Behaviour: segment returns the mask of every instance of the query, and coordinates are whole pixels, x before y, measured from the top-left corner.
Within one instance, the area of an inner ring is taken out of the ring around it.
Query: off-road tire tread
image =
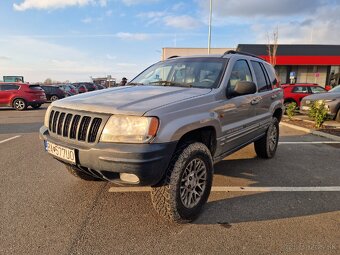
[[[268,159],[272,158],[275,155],[276,149],[275,149],[274,153],[272,153],[268,151],[269,149],[267,146],[267,138],[269,130],[269,126],[266,132],[266,135],[264,136],[260,139],[254,142],[254,146],[255,150],[256,153],[259,158]],[[273,117],[272,124],[276,125],[278,134],[278,138],[279,136],[279,123],[277,118]],[[278,139],[277,142],[278,144]]]
[[[212,168],[212,159],[211,154],[209,150],[204,144],[196,142],[185,142],[178,147],[175,152],[166,171],[166,175],[162,182],[156,186],[152,187],[151,196],[152,203],[155,209],[158,213],[160,215],[168,221],[178,223],[186,223],[190,222],[195,219],[199,214],[195,215],[190,219],[183,219],[180,215],[176,207],[176,187],[177,183],[175,182],[180,178],[182,166],[186,162],[184,159],[189,156],[192,151],[200,150],[210,156],[211,164],[211,170]],[[181,165],[175,165],[181,159]]]

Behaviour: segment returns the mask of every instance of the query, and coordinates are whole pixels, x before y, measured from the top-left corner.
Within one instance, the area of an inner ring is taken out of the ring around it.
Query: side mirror
[[[233,94],[230,96],[238,96],[252,94],[256,93],[257,89],[256,85],[254,82],[246,81],[238,81],[236,84],[234,89],[231,94]]]

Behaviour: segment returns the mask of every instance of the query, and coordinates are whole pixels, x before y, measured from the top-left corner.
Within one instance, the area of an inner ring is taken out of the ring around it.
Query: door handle
[[[277,94],[275,94],[271,96],[271,99],[276,99],[277,98]]]

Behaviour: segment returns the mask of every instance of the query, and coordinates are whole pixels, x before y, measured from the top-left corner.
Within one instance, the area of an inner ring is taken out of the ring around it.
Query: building
[[[172,56],[184,56],[199,55],[203,55],[208,53],[208,52],[207,48],[163,48],[162,51],[162,55],[161,59],[164,60]],[[230,50],[235,50],[235,48],[211,48],[210,53],[211,54],[222,54],[227,51]]]
[[[330,84],[337,85],[340,83],[340,45],[278,45],[276,57],[276,64],[275,68],[282,84],[294,82],[301,83],[316,83],[323,86]],[[177,55],[178,56],[207,54],[207,48],[163,48],[162,57],[163,60],[171,56]],[[258,56],[268,61],[269,63],[268,48],[266,44],[239,44],[236,49],[236,50],[250,53]],[[233,48],[211,48],[211,54],[221,54]]]
[[[332,79],[333,79],[337,86],[340,83],[338,78],[336,82],[336,77],[340,72],[340,45],[278,45],[276,57],[276,64],[275,68],[282,83],[289,83],[293,82],[302,83],[316,83],[323,86],[330,84]],[[269,61],[268,50],[268,46],[263,44],[239,44],[237,50],[251,53],[256,55],[268,61]]]

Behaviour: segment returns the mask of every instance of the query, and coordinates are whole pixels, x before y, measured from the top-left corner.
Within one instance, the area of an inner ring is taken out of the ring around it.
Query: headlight
[[[105,126],[100,139],[103,142],[131,143],[145,143],[150,141],[156,134],[158,129],[159,123],[158,119],[154,117],[142,117],[134,116],[116,115],[112,115],[108,121]]]

